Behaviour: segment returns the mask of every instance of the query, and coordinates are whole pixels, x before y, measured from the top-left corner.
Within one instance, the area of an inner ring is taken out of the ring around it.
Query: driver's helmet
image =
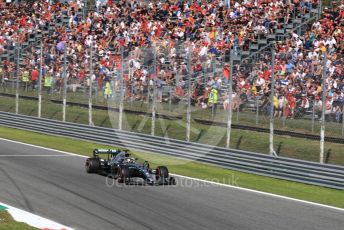
[[[134,158],[127,158],[127,163],[134,163],[135,162]]]

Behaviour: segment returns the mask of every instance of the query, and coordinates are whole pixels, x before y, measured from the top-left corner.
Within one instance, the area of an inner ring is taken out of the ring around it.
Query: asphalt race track
[[[155,187],[134,185],[130,186],[106,185],[106,178],[98,175],[89,175],[84,172],[84,158],[0,140],[0,201],[34,213],[77,229],[103,230],[108,229],[185,229],[189,230],[212,229],[231,229],[246,230],[250,229],[275,230],[279,229],[312,230],[342,230],[344,225],[344,212],[342,211],[250,192],[188,180],[178,178],[176,186]]]

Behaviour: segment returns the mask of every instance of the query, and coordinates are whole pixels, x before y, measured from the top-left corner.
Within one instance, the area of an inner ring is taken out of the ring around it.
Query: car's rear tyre
[[[126,183],[130,180],[130,176],[129,167],[126,165],[120,165],[117,172],[118,173],[117,176],[117,181],[120,183],[122,183],[126,182]]]
[[[85,168],[87,173],[95,173],[99,172],[100,168],[100,162],[99,158],[88,158],[85,163]]]
[[[156,170],[156,180],[161,181],[163,181],[169,177],[169,173],[167,167],[163,166],[158,166]]]

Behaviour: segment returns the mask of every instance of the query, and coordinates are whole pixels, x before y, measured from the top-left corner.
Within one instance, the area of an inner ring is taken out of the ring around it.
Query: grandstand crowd
[[[42,35],[43,56],[42,81],[48,93],[61,92],[63,85],[63,57],[66,49],[68,85],[72,85],[74,90],[81,88],[87,89],[93,81],[98,90],[104,93],[105,98],[111,98],[119,83],[118,77],[123,66],[123,76],[125,87],[125,100],[148,100],[154,86],[158,92],[158,101],[163,102],[164,86],[173,86],[173,101],[181,101],[188,97],[192,97],[192,104],[205,108],[218,103],[228,110],[228,100],[227,87],[231,69],[228,61],[229,49],[236,55],[245,50],[261,36],[272,34],[290,20],[293,15],[301,14],[318,7],[318,0],[298,0],[288,1],[254,0],[232,1],[229,7],[221,0],[205,1],[207,0],[134,1],[96,1],[94,10],[84,12],[84,0],[77,1],[21,1],[17,4],[0,1],[0,55],[9,49],[27,41],[32,34],[43,33],[44,28],[53,28],[48,35]],[[344,28],[344,1],[338,1],[330,7],[323,10],[320,20],[312,24],[304,34],[300,35],[292,30],[285,39],[276,43],[275,76],[276,83],[274,100],[275,116],[280,117],[294,118],[314,107],[316,112],[320,116],[322,104],[325,103],[326,114],[331,114],[338,123],[343,112],[344,98],[343,52],[344,46],[343,32]],[[246,71],[246,66],[232,65],[233,95],[233,110],[242,109],[247,101],[259,98],[262,102],[262,108],[268,104],[271,81],[271,54],[258,61],[252,71]],[[37,46],[32,46],[21,67],[21,80],[33,90],[37,88],[41,59]],[[9,73],[15,71],[15,63],[4,59],[0,72],[3,83],[8,78]],[[322,81],[323,71],[326,75],[326,100],[322,101]],[[188,75],[192,78],[191,95],[188,94]],[[92,76],[90,76],[90,59],[92,55]],[[326,55],[326,67],[324,71],[322,61]]]

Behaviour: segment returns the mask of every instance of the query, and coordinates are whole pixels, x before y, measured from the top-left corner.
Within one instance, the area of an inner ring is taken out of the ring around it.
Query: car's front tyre
[[[163,166],[158,166],[156,170],[156,175],[155,173],[156,179],[157,180],[159,184],[164,184],[167,179],[168,179],[169,175],[169,173],[167,167]]]
[[[169,185],[176,185],[176,179],[174,177],[170,177],[169,180]]]

